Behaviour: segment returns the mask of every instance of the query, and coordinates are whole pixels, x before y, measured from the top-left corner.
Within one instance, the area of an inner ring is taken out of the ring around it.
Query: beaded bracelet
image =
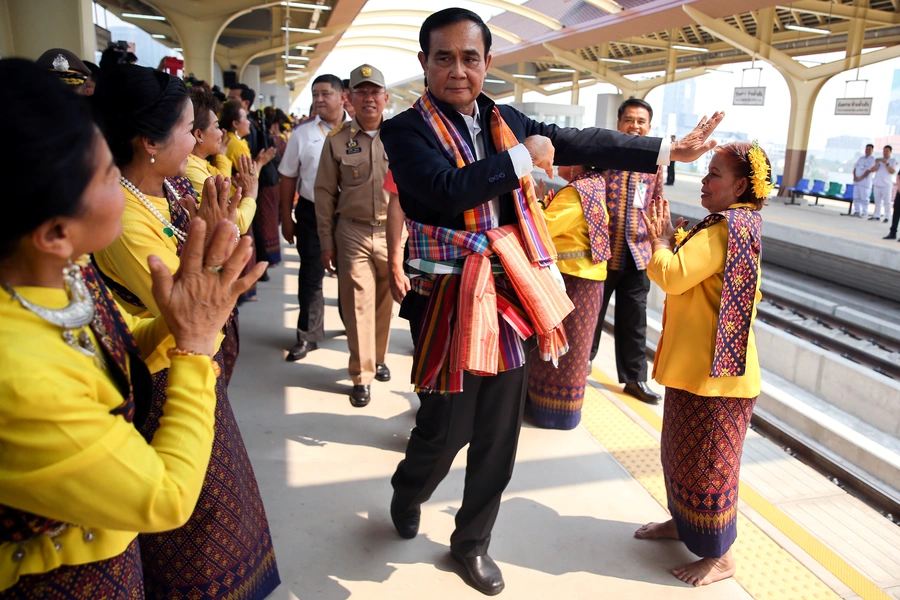
[[[202,353],[177,347],[173,347],[167,351],[167,355],[170,359],[175,356],[205,356],[210,358],[213,371],[217,379],[221,374],[221,369],[218,363],[207,355]]]

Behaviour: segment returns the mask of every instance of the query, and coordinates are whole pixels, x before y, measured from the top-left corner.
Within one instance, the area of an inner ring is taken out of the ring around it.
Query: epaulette
[[[334,136],[340,132],[348,122],[346,121],[331,130],[328,135],[330,137]]]

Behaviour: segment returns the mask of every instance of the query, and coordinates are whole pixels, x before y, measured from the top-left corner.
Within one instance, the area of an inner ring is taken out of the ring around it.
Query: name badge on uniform
[[[633,202],[633,206],[639,209],[643,209],[645,205],[646,194],[647,192],[648,186],[642,183],[635,186],[635,190]]]
[[[357,141],[354,139],[352,139],[346,144],[347,148],[346,154],[353,154],[361,152],[362,150],[358,145]]]

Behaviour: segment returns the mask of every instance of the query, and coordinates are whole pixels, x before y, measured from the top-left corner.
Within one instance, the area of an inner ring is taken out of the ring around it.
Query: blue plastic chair
[[[792,195],[796,192],[804,193],[808,191],[810,187],[810,181],[806,178],[801,178],[796,186],[787,187],[787,191],[791,193]]]
[[[845,188],[842,194],[836,198],[840,199],[853,201],[854,192],[854,184],[846,184]]]
[[[778,176],[777,174],[775,185],[780,188],[782,186],[783,180],[783,175],[779,174]]]
[[[807,193],[811,195],[822,194],[825,192],[826,182],[821,180],[815,180],[811,189]]]

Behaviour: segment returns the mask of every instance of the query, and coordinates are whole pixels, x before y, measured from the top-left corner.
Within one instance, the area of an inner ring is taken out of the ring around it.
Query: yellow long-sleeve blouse
[[[190,518],[199,495],[212,448],[216,381],[208,356],[173,357],[162,424],[150,445],[124,417],[109,413],[125,401],[109,374],[63,340],[60,329],[27,310],[0,288],[0,419],[0,504],[74,525],[54,539],[60,543],[59,551],[45,534],[23,544],[24,558],[17,561],[12,556],[21,547],[15,543],[0,543],[0,591],[14,585],[20,576],[45,573],[63,565],[76,565],[106,559],[121,554],[140,532],[158,532],[180,527]],[[144,355],[151,352],[169,333],[162,319],[136,319],[121,311]],[[61,308],[69,302],[63,289],[21,287],[15,291],[31,302],[49,308]],[[93,533],[93,540],[87,542],[85,530]]]
[[[232,165],[237,164],[240,156],[244,155],[250,158],[252,158],[248,143],[247,141],[238,137],[235,133],[226,130],[225,134],[228,141],[228,146],[225,155]]]
[[[566,186],[558,192],[543,213],[556,249],[561,256],[557,263],[561,272],[571,276],[597,281],[604,281],[607,276],[607,260],[593,265],[591,256],[589,231],[579,194],[573,186]],[[575,258],[565,258],[564,252],[587,252],[586,256]],[[601,203],[604,213],[606,210],[605,203]]]
[[[702,396],[753,398],[760,394],[761,378],[758,356],[753,329],[749,333],[745,374],[741,376],[715,378],[709,377],[715,345],[729,227],[725,221],[720,221],[690,238],[676,254],[667,249],[656,250],[647,268],[647,274],[666,294],[662,333],[654,361],[653,378],[662,385],[684,390]],[[755,319],[757,305],[761,298],[759,277],[751,318],[751,326]],[[729,208],[750,207],[746,204],[736,204]]]
[[[215,166],[211,165],[208,161],[193,154],[189,154],[186,175],[191,182],[198,200],[202,202],[202,194],[205,181],[210,177],[220,174],[224,177],[232,177],[232,162],[224,155],[218,154],[214,155]],[[242,235],[248,231],[252,223],[257,206],[255,198],[244,196],[239,203],[236,223]]]
[[[159,316],[159,311],[152,294],[152,281],[147,260],[152,255],[158,256],[174,274],[181,263],[177,253],[176,239],[163,233],[164,226],[129,190],[125,189],[125,208],[122,215],[123,231],[119,238],[105,249],[94,254],[94,259],[105,274],[140,298],[146,308],[140,308],[126,302],[113,290],[110,290],[120,306],[133,316],[148,318]],[[144,359],[151,373],[155,373],[170,366],[166,351],[174,345],[174,340],[170,340]],[[167,199],[151,196],[145,196],[166,219],[172,221]],[[224,337],[220,333],[216,343],[216,351]]]

